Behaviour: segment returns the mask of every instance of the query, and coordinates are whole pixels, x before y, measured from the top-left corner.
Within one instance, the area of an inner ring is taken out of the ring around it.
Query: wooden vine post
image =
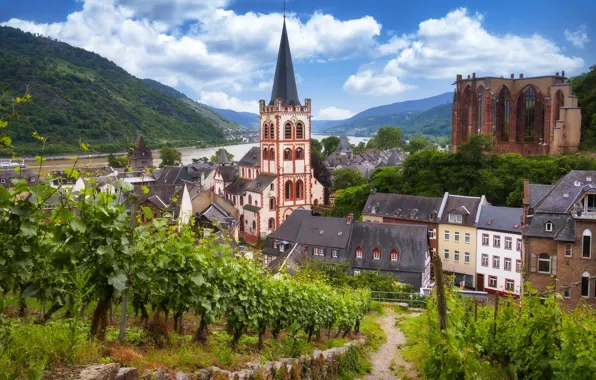
[[[447,329],[447,308],[445,294],[445,289],[443,273],[442,268],[442,263],[440,257],[437,255],[433,255],[432,259],[434,270],[438,312],[439,328],[441,331]]]
[[[492,335],[493,341],[494,341],[496,337],[497,321],[497,317],[499,306],[499,294],[497,291],[496,295],[494,311],[493,322],[492,331]]]

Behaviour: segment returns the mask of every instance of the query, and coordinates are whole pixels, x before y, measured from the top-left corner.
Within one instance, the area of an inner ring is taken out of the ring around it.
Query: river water
[[[182,164],[191,164],[193,158],[210,157],[215,154],[218,149],[222,148],[222,146],[217,147],[203,148],[181,148],[177,149],[182,153]],[[248,143],[244,144],[223,146],[226,150],[234,156],[234,161],[239,161],[252,147],[259,146],[259,143]],[[358,145],[361,141],[366,142],[371,138],[367,137],[360,137],[348,136],[350,143],[353,144]],[[159,163],[159,150],[153,151],[154,161],[154,165]],[[329,136],[327,135],[312,135],[312,138],[319,140],[319,141]]]

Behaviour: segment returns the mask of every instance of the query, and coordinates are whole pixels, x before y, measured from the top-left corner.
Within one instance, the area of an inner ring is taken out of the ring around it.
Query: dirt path
[[[371,361],[373,368],[372,372],[368,375],[364,377],[364,380],[389,379],[400,379],[402,376],[397,377],[391,367],[399,368],[396,372],[403,375],[408,378],[417,378],[417,373],[411,368],[411,364],[403,360],[397,348],[406,343],[406,339],[403,333],[395,325],[397,316],[392,308],[384,308],[385,314],[377,320],[387,336],[387,341],[382,345],[378,351],[372,354]]]

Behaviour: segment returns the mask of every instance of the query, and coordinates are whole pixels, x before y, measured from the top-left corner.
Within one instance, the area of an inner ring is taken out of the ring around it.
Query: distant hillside
[[[239,112],[228,109],[221,109],[209,106],[206,106],[221,115],[225,118],[234,122],[241,126],[252,129],[259,130],[259,115],[255,113],[245,112]],[[258,111],[258,108],[255,110]]]
[[[400,126],[406,133],[413,133],[415,129],[424,128],[430,128],[436,124],[445,124],[445,117],[449,119],[449,127],[451,124],[451,109],[452,93],[445,93],[443,94],[423,99],[400,102],[371,108],[343,121],[328,122],[323,125],[324,130],[322,132],[326,134],[344,135],[369,136],[375,133],[380,128],[387,125],[396,126]],[[434,108],[433,107],[438,108],[428,113],[424,112]],[[416,121],[416,127],[413,126],[413,121]],[[406,129],[412,130],[407,132]]]
[[[380,128],[386,126],[393,126],[400,127],[406,137],[420,134],[440,136],[447,136],[451,134],[451,118],[452,104],[448,103],[437,106],[425,111],[419,111],[405,112],[380,116],[370,116],[350,121],[325,130],[325,134],[336,135],[371,136]]]
[[[0,115],[5,115],[12,107],[10,99],[23,94],[28,86],[32,99],[23,109],[21,117],[8,127],[18,154],[32,154],[38,152],[38,144],[32,136],[33,130],[47,137],[46,153],[63,153],[76,151],[79,138],[91,145],[91,149],[97,151],[122,151],[141,133],[153,149],[167,144],[178,146],[222,142],[225,138],[223,131],[211,120],[173,98],[153,88],[108,60],[96,54],[47,38],[37,36],[9,27],[0,27],[0,93],[6,94],[0,106]]]
[[[220,129],[236,129],[240,128],[240,125],[223,117],[208,106],[190,99],[184,94],[171,87],[151,79],[143,79],[144,82],[154,88],[180,101],[185,105],[189,107],[203,116],[213,121]]]

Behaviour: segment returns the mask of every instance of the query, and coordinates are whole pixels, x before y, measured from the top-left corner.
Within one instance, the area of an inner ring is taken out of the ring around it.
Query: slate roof
[[[257,146],[250,149],[238,163],[239,166],[241,166],[260,167],[261,158],[261,154],[260,147]]]
[[[301,227],[303,221],[312,218],[312,214],[310,210],[296,210],[291,213],[285,221],[272,233],[268,237],[273,239],[282,240],[286,240],[291,242],[295,242]]]
[[[552,189],[552,185],[534,184],[529,184],[530,190],[530,208],[534,208],[537,203]]]
[[[344,137],[340,137],[340,143],[339,143],[337,148],[336,151],[337,152],[348,154],[352,153],[352,150],[349,141],[348,137],[342,136]]]
[[[558,237],[562,239],[567,239],[571,238],[569,233],[567,224],[569,223],[569,219],[572,219],[570,215],[566,214],[558,214],[538,213],[540,214],[535,214],[531,217],[529,222],[524,231],[524,235],[532,237],[541,237],[554,239]],[[545,225],[549,220],[553,225],[552,231],[546,231]],[[573,232],[572,240],[570,241],[575,241],[575,235]],[[574,227],[574,223],[573,225],[570,227]]]
[[[245,205],[244,204],[243,209],[256,213],[258,213],[261,209],[261,207],[256,206],[252,205]]]
[[[551,189],[534,207],[535,213],[566,213],[574,203],[577,197],[582,193],[590,189],[592,185],[596,185],[596,171],[571,171],[553,184]],[[530,199],[532,199],[532,187],[530,193]]]
[[[187,167],[183,166],[167,166],[164,167],[160,176],[156,183],[158,185],[181,184],[185,182],[193,182],[194,180],[189,173]]]
[[[227,193],[239,195],[244,194],[246,190],[246,188],[251,181],[243,179],[237,179],[232,183],[225,188],[225,192]]]
[[[274,101],[278,98],[282,99],[282,104],[287,105],[300,105],[291,55],[285,20],[284,18],[283,26],[277,61],[276,68],[270,102],[269,105],[273,105]]]
[[[20,171],[16,171],[13,169],[9,169],[5,170],[0,170],[0,184],[6,188],[14,186],[13,185],[11,180],[16,178],[20,178],[24,179],[28,182],[35,183],[38,179],[37,174],[32,171],[28,169],[21,169]],[[4,180],[2,184],[2,180]]]
[[[470,226],[474,226],[476,222],[476,216],[482,200],[480,197],[472,197],[453,195],[449,195],[445,205],[441,220],[441,223],[449,223],[449,214],[451,213],[463,216],[461,225]]]
[[[200,216],[212,223],[228,229],[236,225],[236,219],[222,208],[215,203],[211,203],[205,210],[200,213]]]
[[[272,182],[276,179],[276,176],[264,174],[259,174],[255,179],[251,181],[249,185],[246,187],[246,191],[254,192],[256,193],[260,193],[267,189]]]
[[[523,215],[523,208],[500,207],[484,205],[481,210],[479,220],[477,227],[483,229],[497,230],[521,234],[521,222]]]
[[[413,225],[359,222],[354,222],[350,242],[347,253],[352,267],[368,269],[382,269],[386,270],[420,272],[424,271],[426,258],[428,249],[427,226],[423,225]],[[396,261],[390,261],[390,253],[395,248],[400,258]],[[373,260],[373,251],[377,247],[381,252],[381,260]],[[357,259],[355,253],[358,246],[365,252],[362,259]]]
[[[438,223],[438,213],[444,198],[416,196],[397,194],[375,193],[377,194],[370,195],[362,212],[363,215],[385,216],[395,218],[413,220],[411,219],[429,222]]]
[[[228,158],[226,154],[225,149],[221,149],[220,154],[218,158],[218,164],[228,164],[229,162]]]
[[[345,218],[336,218],[311,216],[309,219],[303,221],[300,227],[300,230],[295,241],[301,244],[316,246],[336,248],[346,248],[350,238],[350,234],[352,226],[346,222]]]
[[[231,182],[236,180],[238,172],[237,167],[233,166],[223,166],[217,169],[220,173],[224,182]]]
[[[152,156],[152,152],[147,146],[143,137],[144,136],[140,136],[134,148],[130,153],[131,157],[134,158],[151,158]]]

